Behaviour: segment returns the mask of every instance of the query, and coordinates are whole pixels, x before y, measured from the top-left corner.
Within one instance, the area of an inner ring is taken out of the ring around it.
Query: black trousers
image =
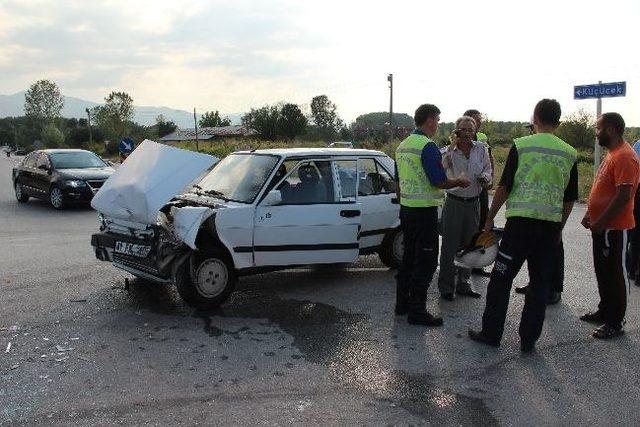
[[[508,219],[487,289],[486,305],[482,320],[482,332],[491,340],[499,342],[502,338],[511,289],[514,279],[526,259],[528,263],[530,282],[530,288],[526,295],[520,323],[519,332],[522,343],[533,343],[539,338],[544,321],[547,295],[556,264],[560,227],[551,227],[547,224],[542,226],[543,221],[530,221],[524,224]]]
[[[608,230],[599,234],[592,234],[594,264],[600,300],[598,309],[602,315],[606,324],[613,327],[619,327],[623,324],[626,310],[629,288],[624,265],[626,252],[627,236],[627,230]]]
[[[635,195],[634,206],[634,210],[635,228],[629,231],[629,250],[627,254],[627,270],[629,277],[637,281],[638,277],[640,274],[640,187]]]
[[[553,272],[550,290],[552,292],[563,292],[564,272],[564,248],[562,240],[557,247],[557,257],[555,261],[555,268]]]
[[[439,239],[437,231],[437,207],[421,208],[410,208],[402,206],[400,212],[400,218],[404,239],[404,245],[403,260],[396,277],[397,285],[397,291],[396,306],[406,306],[411,314],[424,311],[426,307],[427,292],[438,264],[439,250]]]

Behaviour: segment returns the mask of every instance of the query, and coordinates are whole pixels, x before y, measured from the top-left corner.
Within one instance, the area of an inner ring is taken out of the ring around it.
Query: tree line
[[[85,148],[94,149],[106,146],[107,152],[116,153],[118,141],[125,137],[130,137],[137,141],[160,138],[176,130],[177,125],[160,115],[153,126],[143,126],[133,121],[134,106],[132,97],[128,93],[115,91],[106,96],[103,104],[88,110],[88,119],[62,118],[60,114],[64,104],[64,98],[56,83],[48,80],[39,80],[32,84],[25,95],[24,116],[0,119],[0,143],[28,148],[55,147]],[[269,141],[284,140],[317,141],[328,142],[343,140],[361,143],[369,147],[380,147],[392,140],[404,139],[413,129],[413,118],[407,114],[395,112],[391,118],[388,112],[374,112],[361,115],[348,125],[339,117],[336,104],[324,94],[311,98],[309,113],[305,114],[301,106],[291,103],[281,103],[252,108],[241,119],[242,124],[254,130],[258,138]],[[580,110],[564,118],[557,132],[558,136],[576,148],[592,148],[595,139],[594,116],[585,110]],[[526,122],[512,122],[494,121],[486,116],[481,130],[488,135],[492,144],[511,144],[514,138],[527,135]],[[204,112],[197,123],[201,127],[221,127],[231,125],[231,119],[221,116],[218,110]],[[454,123],[442,123],[435,138],[440,145],[447,145]],[[640,128],[629,127],[624,135],[629,142],[640,140]],[[113,142],[105,146],[106,141]]]

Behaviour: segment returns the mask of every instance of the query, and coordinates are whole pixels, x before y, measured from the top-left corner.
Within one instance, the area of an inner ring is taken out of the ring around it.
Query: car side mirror
[[[262,205],[265,206],[272,206],[280,204],[282,201],[282,195],[280,190],[271,190],[265,197],[263,200]]]

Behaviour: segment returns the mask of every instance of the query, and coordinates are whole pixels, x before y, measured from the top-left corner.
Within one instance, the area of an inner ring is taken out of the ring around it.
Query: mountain
[[[179,128],[184,128],[193,127],[193,113],[188,111],[180,110],[167,107],[143,106],[134,106],[134,114],[133,121],[143,125],[151,125],[155,124],[155,118],[159,115],[163,115],[165,119],[175,122]],[[12,95],[0,95],[0,118],[5,117],[15,117],[24,115],[24,110],[25,92],[22,91]],[[86,108],[92,108],[100,104],[69,96],[64,96],[64,107],[61,113],[62,116],[68,118],[86,118]],[[226,116],[230,118],[233,124],[240,124],[241,114],[221,114],[222,117]]]

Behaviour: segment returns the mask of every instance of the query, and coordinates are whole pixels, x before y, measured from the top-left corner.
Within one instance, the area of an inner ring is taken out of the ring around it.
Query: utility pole
[[[602,148],[598,142],[597,137],[596,138],[594,148],[594,181],[597,176],[598,170],[601,162],[602,152]],[[596,120],[599,119],[602,114],[602,97],[599,96],[597,99],[596,112]],[[599,81],[599,85],[601,85],[603,81]]]
[[[390,91],[389,112],[390,137],[390,141],[393,141],[394,135],[393,112],[393,74],[388,74],[387,81],[388,79]]]
[[[89,142],[91,146],[92,144],[92,139],[91,120],[91,116],[89,108],[87,108],[85,109],[88,117],[88,124],[89,138]]]
[[[196,151],[199,152],[199,146],[198,133],[198,129],[196,115],[196,110],[194,107],[194,121],[195,129],[196,147]]]

